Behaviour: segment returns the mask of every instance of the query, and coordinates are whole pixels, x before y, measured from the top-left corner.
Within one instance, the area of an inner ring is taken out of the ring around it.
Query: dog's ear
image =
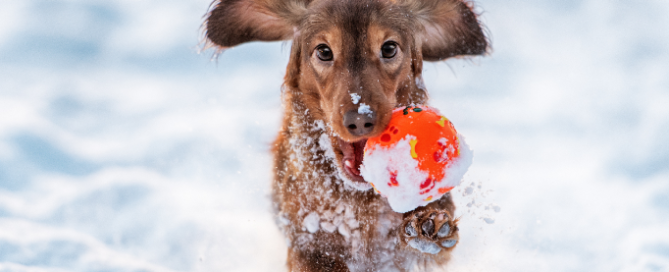
[[[470,5],[462,0],[407,0],[410,10],[418,21],[423,30],[416,35],[419,40],[418,44],[421,48],[423,59],[427,61],[436,61],[445,59],[450,57],[466,55],[480,55],[486,53],[488,47],[488,43],[476,16]]]
[[[231,47],[245,42],[256,41],[276,41],[289,39],[293,37],[295,27],[301,16],[306,10],[307,0],[293,0],[274,1],[264,0],[215,0],[212,4],[213,9],[207,14],[207,18],[205,22],[205,35],[207,39],[223,49]]]

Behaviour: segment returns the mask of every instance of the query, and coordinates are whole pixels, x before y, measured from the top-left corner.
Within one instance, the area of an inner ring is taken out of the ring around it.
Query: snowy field
[[[4,0],[0,2],[0,271],[283,271],[285,244],[270,216],[268,196],[271,160],[268,149],[280,123],[280,88],[291,45],[254,43],[229,50],[215,62],[210,62],[211,52],[197,55],[199,27],[210,0],[74,0],[70,1]],[[478,1],[495,49],[489,57],[425,65],[425,82],[432,95],[431,102],[453,121],[475,152],[474,164],[456,195],[461,221],[461,240],[448,271],[669,271],[669,30],[669,2],[657,0],[637,1],[498,1]],[[464,192],[468,185],[475,189],[471,195]]]

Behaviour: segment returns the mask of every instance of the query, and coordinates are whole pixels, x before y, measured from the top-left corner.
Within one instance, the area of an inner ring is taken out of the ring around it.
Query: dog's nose
[[[351,134],[355,136],[363,136],[368,134],[372,132],[374,128],[376,121],[376,114],[373,112],[359,113],[358,110],[351,110],[345,114],[343,119],[344,125]]]

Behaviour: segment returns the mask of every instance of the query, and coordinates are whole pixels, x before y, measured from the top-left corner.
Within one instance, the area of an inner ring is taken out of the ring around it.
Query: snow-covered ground
[[[281,271],[285,257],[285,245],[269,214],[270,144],[278,128],[280,116],[280,87],[289,51],[289,43],[249,44],[225,52],[217,62],[209,62],[211,52],[197,55],[198,30],[209,0],[73,0],[69,1],[0,0],[0,271]],[[492,38],[494,50],[489,57],[425,65],[425,82],[432,95],[432,103],[451,119],[475,152],[475,161],[456,195],[461,219],[461,241],[448,271],[669,271],[669,30],[669,2],[656,0],[640,1],[484,1],[479,1],[480,12]]]

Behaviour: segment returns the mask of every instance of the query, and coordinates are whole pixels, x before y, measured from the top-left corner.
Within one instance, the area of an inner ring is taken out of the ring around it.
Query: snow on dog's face
[[[384,130],[390,119],[392,108],[413,104],[424,104],[428,98],[421,79],[423,60],[434,61],[460,55],[478,55],[486,52],[487,43],[475,15],[466,3],[457,0],[222,0],[215,2],[206,22],[206,36],[209,42],[223,49],[248,41],[269,41],[293,39],[291,55],[285,79],[287,95],[298,96],[313,119],[324,121],[330,135],[340,176],[359,189],[370,188],[359,173],[363,149],[367,138],[378,134]]]
[[[334,135],[332,140],[341,176],[356,188],[365,189],[371,188],[361,176],[359,170],[362,160],[362,153],[367,138],[383,131],[388,123],[394,105],[410,100],[405,96],[416,93],[424,94],[415,87],[415,68],[412,60],[416,59],[415,42],[411,28],[396,18],[401,18],[400,14],[392,14],[388,6],[376,1],[333,1],[316,3],[302,25],[302,31],[299,39],[301,51],[299,68],[301,75],[297,81],[297,85],[305,94],[305,101],[320,119],[325,120]]]

